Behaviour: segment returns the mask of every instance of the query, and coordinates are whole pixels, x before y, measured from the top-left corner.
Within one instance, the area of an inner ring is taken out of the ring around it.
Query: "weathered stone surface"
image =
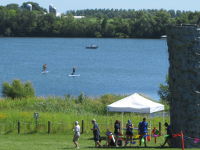
[[[170,111],[172,128],[174,133],[178,133],[183,132],[185,136],[195,138],[200,138],[200,29],[196,26],[181,26],[169,27],[168,30],[167,37],[169,56],[170,67],[169,68],[169,87],[171,94],[171,109]],[[200,147],[200,143],[195,144],[192,139],[185,139],[185,146],[189,148],[192,147]],[[181,147],[181,142],[180,138],[174,138],[172,141],[172,147]]]

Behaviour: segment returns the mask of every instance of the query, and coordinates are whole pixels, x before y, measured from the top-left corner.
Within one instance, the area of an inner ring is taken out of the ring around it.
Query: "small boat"
[[[85,49],[97,49],[99,47],[96,45],[90,45],[85,47],[87,48]]]
[[[167,35],[162,35],[160,38],[164,39],[167,38]]]

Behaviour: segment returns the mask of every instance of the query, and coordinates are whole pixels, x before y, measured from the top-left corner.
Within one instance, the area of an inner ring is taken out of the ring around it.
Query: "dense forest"
[[[157,10],[138,10],[130,9],[132,10],[114,9],[89,9],[73,11],[73,10],[68,11],[65,13],[58,16],[52,13],[50,13],[45,9],[39,6],[39,4],[32,2],[26,2],[20,6],[17,4],[10,4],[6,6],[0,6],[0,36],[13,36],[22,37],[26,36],[31,37],[106,37],[129,38],[158,38],[162,35],[166,35],[166,28],[168,25],[187,24],[200,24],[200,11],[185,11],[163,10],[164,9]],[[32,3],[32,11],[29,11],[26,7],[28,3]],[[74,18],[74,16],[86,16],[80,19]]]

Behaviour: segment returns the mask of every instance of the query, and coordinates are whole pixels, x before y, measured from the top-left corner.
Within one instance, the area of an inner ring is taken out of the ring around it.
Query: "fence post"
[[[184,145],[184,136],[182,130],[181,132],[181,138],[182,150],[184,150],[185,146]]]
[[[159,124],[159,135],[161,135],[161,129],[162,131],[161,123],[160,121]]]
[[[51,123],[52,122],[48,121],[48,134],[50,134],[51,130]]]
[[[82,120],[82,122],[81,129],[82,127],[81,134],[85,133],[84,132],[84,120]]]
[[[20,134],[20,122],[19,120],[17,124],[18,128],[18,134]]]

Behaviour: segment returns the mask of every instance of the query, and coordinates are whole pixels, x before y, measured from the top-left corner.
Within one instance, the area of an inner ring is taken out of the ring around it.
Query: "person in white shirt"
[[[80,127],[78,121],[75,121],[75,126],[73,130],[74,132],[73,142],[74,142],[76,148],[79,149],[79,145],[78,141],[80,136]]]

